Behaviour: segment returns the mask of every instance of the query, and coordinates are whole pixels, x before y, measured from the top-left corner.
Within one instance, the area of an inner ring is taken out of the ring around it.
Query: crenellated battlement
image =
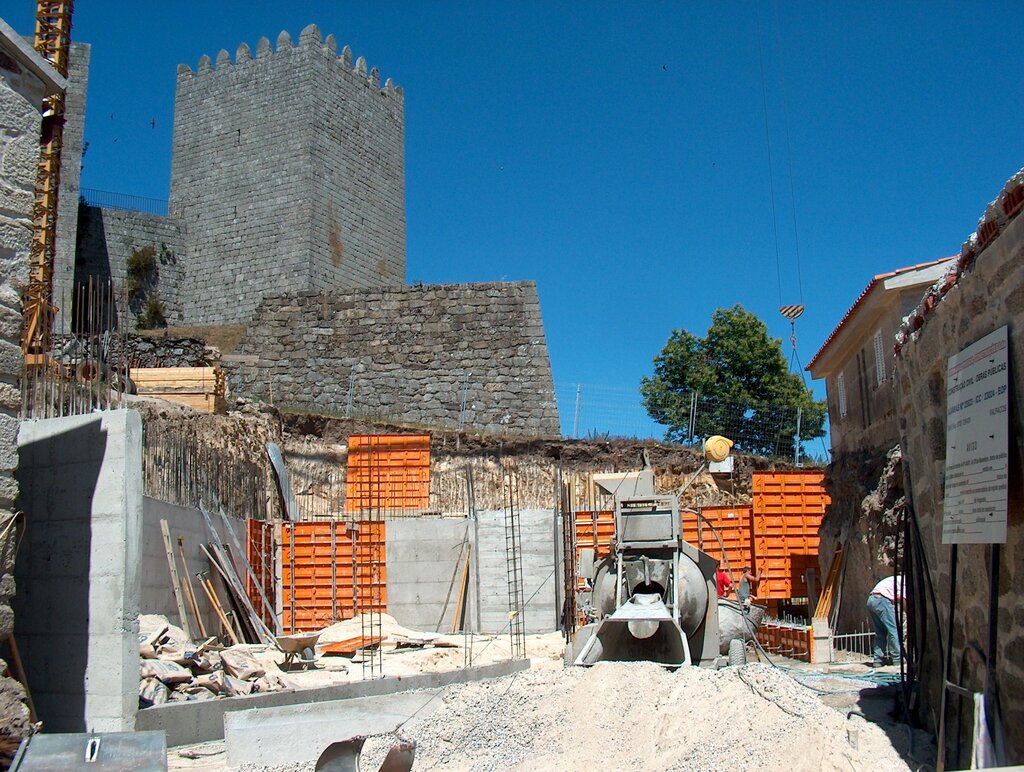
[[[331,33],[322,39],[320,29],[314,24],[309,24],[301,32],[295,45],[285,29],[279,33],[274,49],[267,37],[261,37],[257,43],[255,57],[245,42],[238,46],[233,61],[227,49],[222,49],[214,59],[204,54],[199,60],[195,71],[187,64],[178,64],[177,75],[179,81],[214,74],[226,74],[237,68],[259,67],[262,62],[293,55],[297,52],[318,52],[334,60],[339,68],[376,89],[383,95],[400,99],[404,96],[402,87],[394,84],[391,78],[387,78],[382,88],[379,70],[375,67],[369,70],[365,58],[360,55],[353,64],[353,55],[349,46],[345,44],[339,55],[335,36]]]

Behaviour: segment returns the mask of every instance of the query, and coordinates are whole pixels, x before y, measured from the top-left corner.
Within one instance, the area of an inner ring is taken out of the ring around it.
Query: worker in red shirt
[[[727,572],[720,566],[718,567],[716,574],[717,595],[721,598],[727,597],[733,588],[732,582]]]

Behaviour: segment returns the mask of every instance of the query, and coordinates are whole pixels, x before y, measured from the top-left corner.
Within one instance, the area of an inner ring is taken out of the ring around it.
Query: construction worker
[[[719,598],[726,598],[733,588],[733,585],[728,573],[720,566],[719,567],[716,572],[716,581],[717,591]]]
[[[752,599],[757,597],[754,591],[761,579],[762,573],[760,570],[755,576],[749,567],[744,567],[737,591],[737,597],[743,607],[748,609],[751,604]]]
[[[902,603],[904,599],[904,581],[902,576],[896,575],[882,580],[875,585],[867,600],[867,608],[875,630],[873,653],[873,666],[877,667],[892,663],[901,657],[900,631],[897,626],[895,612],[895,604],[897,600]],[[889,653],[885,653],[887,642]]]

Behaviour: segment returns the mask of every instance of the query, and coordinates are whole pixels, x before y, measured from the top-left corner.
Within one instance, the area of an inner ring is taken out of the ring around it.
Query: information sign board
[[[946,385],[946,409],[947,415],[945,489],[942,540],[943,544],[972,544],[1005,543],[1007,522],[1008,433],[1008,328],[1004,325],[948,359]]]

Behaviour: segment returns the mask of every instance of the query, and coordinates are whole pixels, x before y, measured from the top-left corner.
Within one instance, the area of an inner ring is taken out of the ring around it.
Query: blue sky
[[[536,279],[539,288],[555,380],[633,391],[675,326],[703,333],[715,308],[740,303],[766,320],[774,335],[788,339],[788,324],[781,318],[763,101],[767,101],[784,303],[805,302],[808,310],[797,326],[800,356],[805,365],[873,274],[955,253],[1007,178],[1024,165],[1024,109],[1018,67],[1024,19],[1013,3],[746,2],[724,3],[268,3],[78,3],[72,38],[93,44],[87,115],[84,187],[167,198],[176,64],[249,43],[315,23],[406,89],[407,280],[430,282]],[[3,15],[19,32],[31,33],[34,4],[22,1]],[[764,49],[764,90],[758,43]]]

